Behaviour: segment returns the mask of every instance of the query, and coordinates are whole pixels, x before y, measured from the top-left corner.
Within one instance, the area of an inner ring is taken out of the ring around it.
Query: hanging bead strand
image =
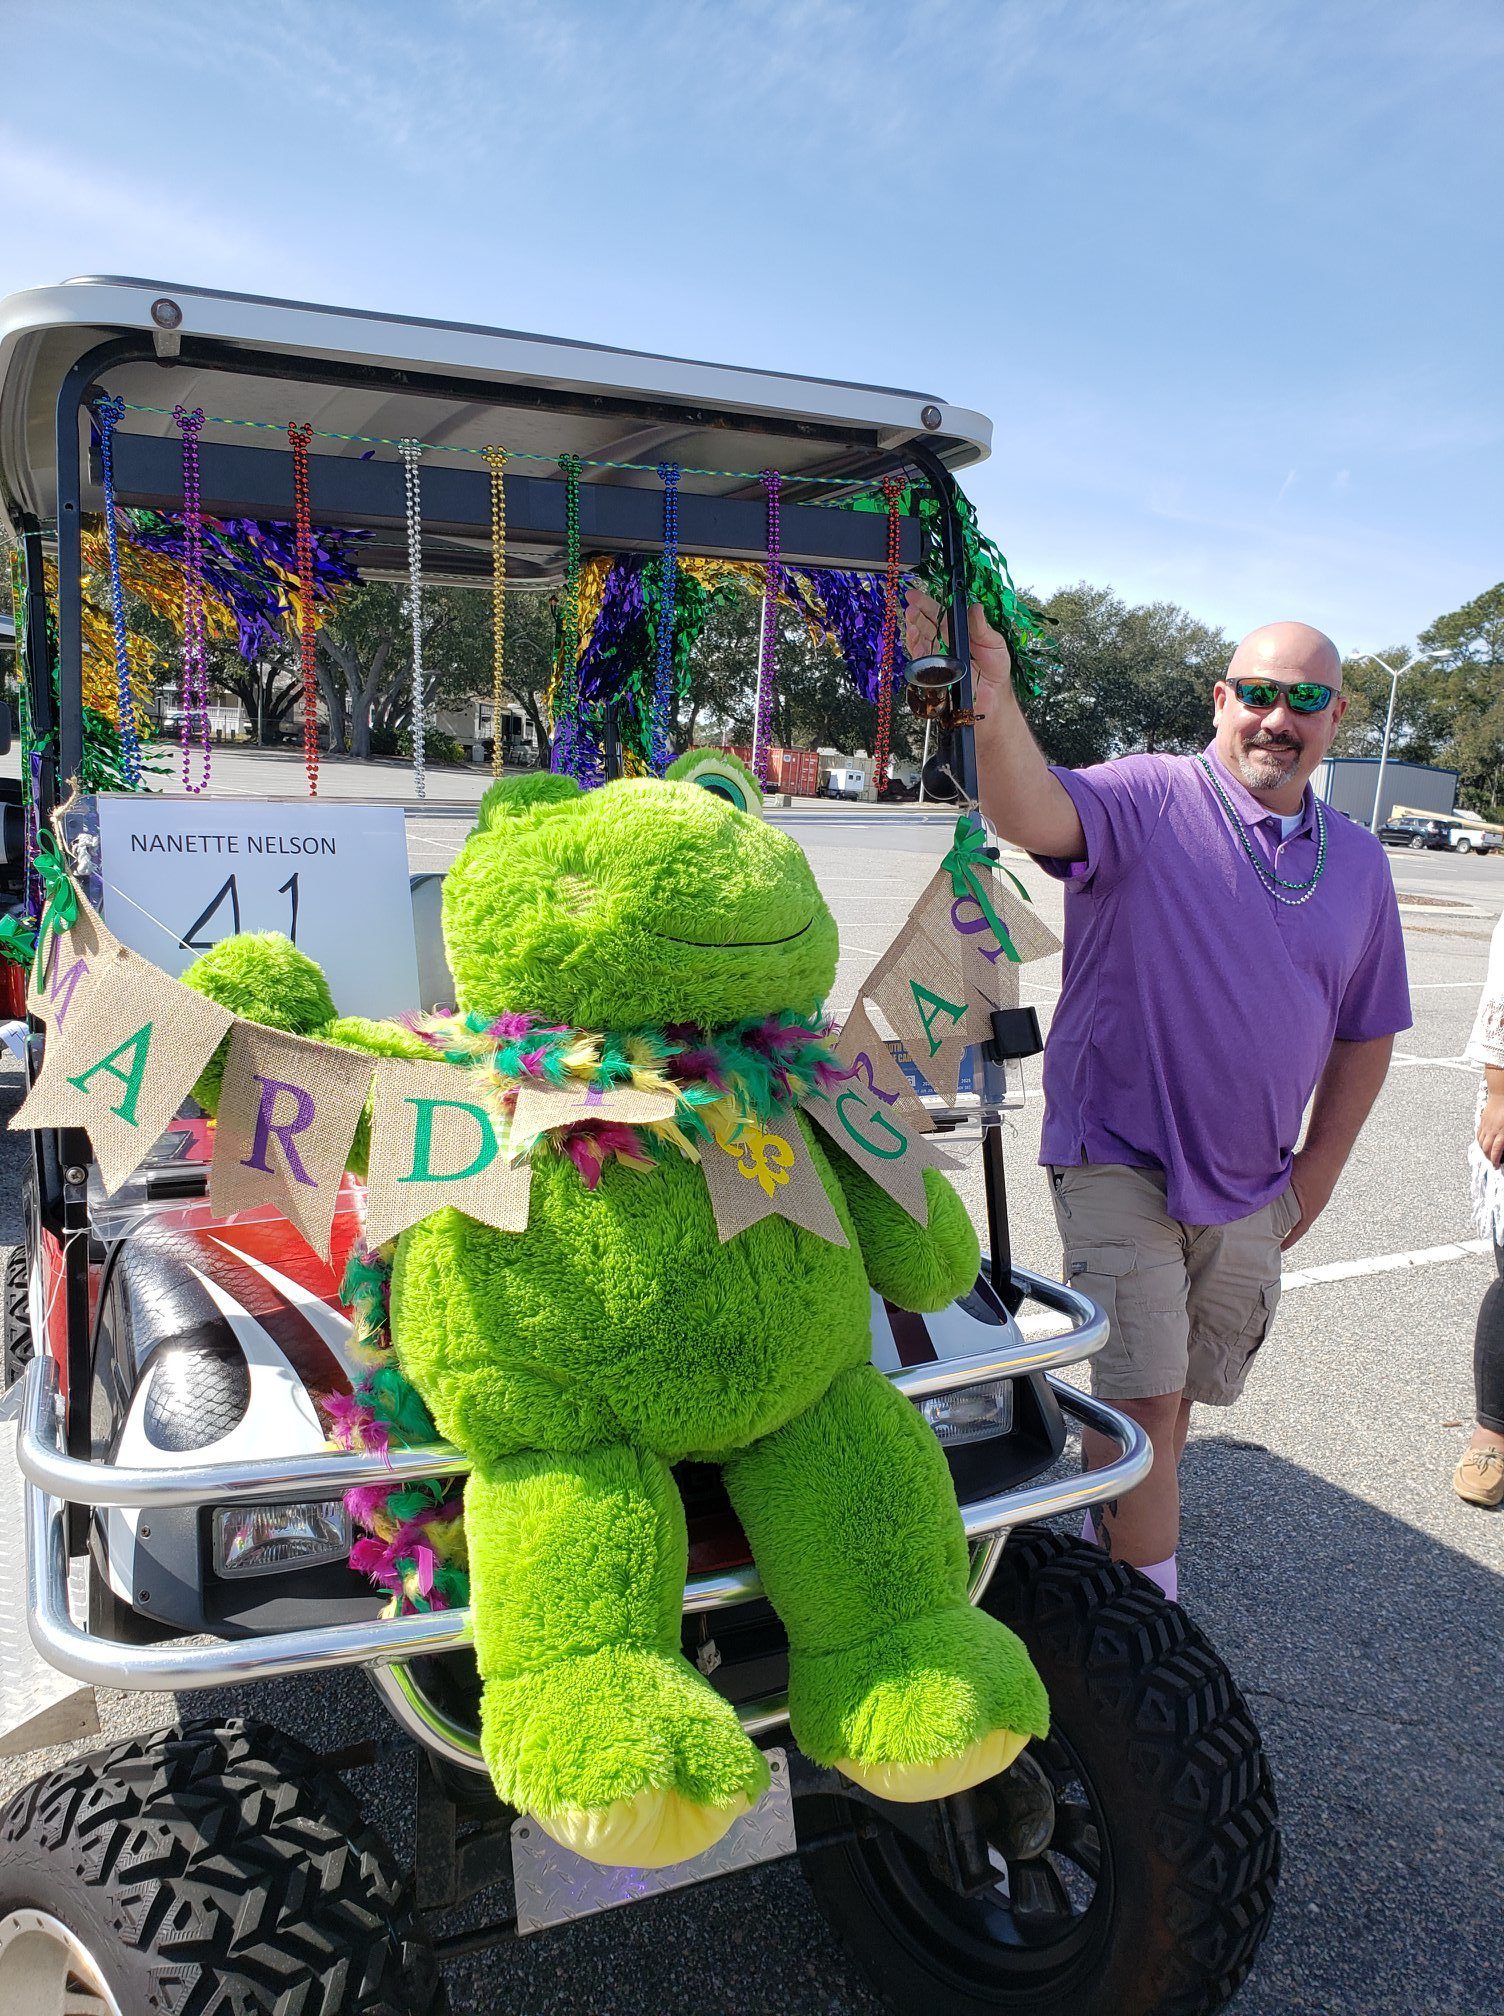
[[[491,599],[492,605],[492,719],[493,741],[491,767],[493,777],[500,777],[503,769],[502,719],[505,705],[505,626],[506,516],[504,470],[508,453],[504,446],[493,445],[485,448],[484,455],[489,467],[493,560]]]
[[[883,492],[887,502],[887,544],[882,624],[878,672],[878,715],[874,754],[874,785],[880,797],[886,790],[890,751],[900,578],[900,526],[899,498],[906,485],[896,473],[883,477]]]
[[[581,458],[573,453],[560,456],[558,465],[565,475],[565,549],[560,628],[560,660],[554,723],[553,768],[576,776],[584,763],[578,708],[580,532],[579,502]]]
[[[173,416],[182,436],[184,563],[182,719],[182,784],[185,791],[196,796],[209,788],[212,763],[211,739],[208,709],[208,678],[199,445],[198,435],[205,421],[202,407],[190,412],[178,404]],[[195,714],[201,742],[201,779],[196,785],[190,781],[191,749]]]
[[[299,576],[299,630],[302,679],[303,723],[303,754],[310,798],[317,796],[319,771],[316,608],[309,468],[309,443],[312,431],[311,423],[288,423],[287,431],[293,459],[296,552]]]
[[[671,758],[670,740],[675,698],[673,636],[677,594],[678,560],[678,520],[680,467],[676,463],[664,462],[657,467],[663,490],[663,545],[656,645],[656,669],[650,747],[651,763],[654,775],[664,776]]]
[[[760,475],[767,494],[767,544],[752,761],[753,771],[764,788],[768,784],[771,770],[770,747],[773,705],[778,596],[781,578],[780,472],[768,468]]]
[[[141,780],[141,757],[130,670],[116,510],[113,462],[113,434],[125,412],[125,402],[119,397],[105,397],[95,405],[94,415],[99,431],[104,513],[109,573],[111,619],[115,662],[118,728],[120,741],[122,779],[130,790],[139,788]]]
[[[411,438],[401,441],[398,448],[403,461],[408,549],[412,676],[411,701],[411,732],[415,793],[419,801],[426,800],[426,725],[424,673],[422,651],[422,540],[419,459],[424,444]]]

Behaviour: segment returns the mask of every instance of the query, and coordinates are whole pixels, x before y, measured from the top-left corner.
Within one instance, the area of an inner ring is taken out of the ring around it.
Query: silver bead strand
[[[424,444],[414,439],[405,439],[399,443],[399,452],[403,458],[409,569],[409,597],[412,633],[411,653],[412,671],[411,729],[415,791],[418,801],[426,800],[426,776],[424,675],[422,651],[422,540],[419,459]]]

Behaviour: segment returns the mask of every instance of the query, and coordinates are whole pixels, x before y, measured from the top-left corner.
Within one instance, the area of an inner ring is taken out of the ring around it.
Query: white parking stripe
[[[1462,1258],[1488,1254],[1492,1249],[1491,1240],[1472,1239],[1432,1247],[1376,1256],[1360,1260],[1328,1263],[1304,1270],[1287,1270],[1283,1276],[1283,1286],[1288,1289],[1455,1261]]]

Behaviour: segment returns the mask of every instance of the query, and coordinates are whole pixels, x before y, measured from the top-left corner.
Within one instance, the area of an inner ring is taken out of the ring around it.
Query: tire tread
[[[131,1973],[162,2016],[402,2016],[440,2016],[446,2004],[436,1962],[416,1918],[407,1886],[380,1836],[365,1823],[351,1794],[297,1741],[264,1726],[188,1724],[74,1760],[22,1789],[0,1816],[0,1896],[23,1897],[28,1875],[43,1867],[75,1892],[88,1891],[96,1919],[140,1960]]]

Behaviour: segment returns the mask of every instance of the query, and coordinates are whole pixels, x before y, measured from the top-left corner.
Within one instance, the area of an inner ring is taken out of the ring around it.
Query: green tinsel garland
[[[979,527],[974,506],[957,485],[956,500],[966,561],[966,591],[968,603],[980,603],[991,627],[1001,634],[1009,646],[1015,688],[1021,700],[1039,694],[1057,653],[1050,631],[1054,621],[1019,596],[1005,554]],[[936,601],[948,608],[952,588],[945,566],[941,533],[942,501],[927,484],[913,486],[899,496],[900,511],[919,518],[924,535],[924,552],[914,577]],[[852,509],[874,512],[887,510],[886,500],[866,495],[852,499]]]

